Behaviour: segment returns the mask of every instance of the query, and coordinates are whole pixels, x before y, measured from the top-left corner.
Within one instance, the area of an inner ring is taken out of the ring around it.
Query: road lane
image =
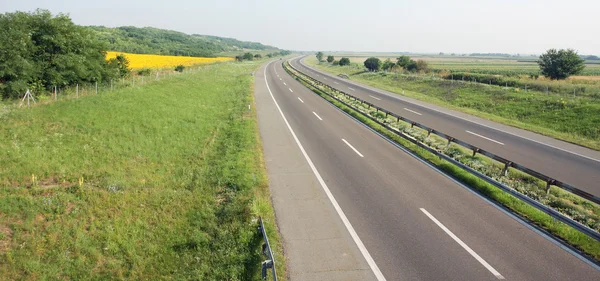
[[[336,77],[308,67],[298,59],[291,60],[293,66],[300,69],[305,73],[322,82],[343,91],[350,89],[349,93],[365,100],[370,100],[376,105],[464,141],[495,154],[569,184],[589,193],[600,197],[600,152],[563,142],[522,130],[510,127],[425,103],[406,98],[399,95]],[[500,146],[496,143],[487,140],[467,132],[473,132],[504,144]],[[420,114],[407,114],[405,109],[409,109]],[[318,78],[322,76],[327,76],[331,79],[327,81]],[[329,81],[335,81],[340,84],[334,84]]]
[[[274,85],[274,95],[305,148],[360,237],[387,279],[394,280],[497,280],[496,276],[478,262],[456,242],[419,210],[426,209],[507,279],[520,280],[594,280],[600,278],[596,270],[501,212],[469,191],[400,150],[331,106],[297,82],[291,80],[288,84],[294,91],[295,97],[286,93],[287,87]],[[359,157],[339,141],[343,138],[347,140],[366,157]],[[311,112],[318,112],[324,121],[317,120]],[[271,66],[283,73],[279,63]],[[298,96],[303,100],[303,105],[297,102]]]

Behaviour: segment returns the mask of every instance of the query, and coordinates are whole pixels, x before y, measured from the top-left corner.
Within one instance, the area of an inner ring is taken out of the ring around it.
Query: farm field
[[[460,56],[439,56],[417,55],[409,54],[410,58],[424,60],[428,62],[430,68],[434,71],[467,72],[496,75],[523,75],[527,76],[537,74],[539,75],[539,68],[536,62],[537,57],[504,58]],[[586,68],[579,76],[571,78],[572,80],[583,79],[589,80],[589,76],[596,77],[591,80],[600,79],[600,63],[592,61],[586,61]],[[344,54],[334,54],[337,60],[343,56],[349,57],[350,61],[361,65],[370,56],[366,54],[359,56],[353,55],[347,56]],[[401,56],[402,54],[395,55],[385,54],[386,55],[372,54],[376,57],[383,61],[389,59],[395,62],[397,57]]]
[[[355,64],[341,67],[323,63],[319,64],[313,55],[305,60],[310,65],[336,75],[342,73],[348,74],[352,80],[410,97],[450,108],[498,122],[532,131],[595,149],[600,151],[600,101],[594,96],[567,96],[555,94],[546,95],[544,92],[530,91],[525,92],[518,88],[507,88],[479,83],[451,83],[451,81],[440,79],[424,79],[390,73],[371,73],[365,72],[362,66]]]
[[[272,245],[280,245],[274,223],[255,112],[247,106],[253,102],[251,73],[261,62],[251,62],[218,64],[203,70],[175,75],[141,86],[119,89],[112,92],[55,102],[26,109],[14,109],[1,115],[0,146],[0,280],[160,280],[164,279],[233,280],[260,280],[261,238],[256,230],[258,214],[265,218]],[[281,255],[281,248],[276,246],[276,254]],[[281,261],[277,269],[284,273]]]
[[[171,68],[179,65],[188,66],[199,64],[205,64],[224,61],[231,61],[234,59],[230,57],[219,57],[211,58],[199,57],[177,56],[158,55],[146,54],[135,54],[119,52],[106,52],[106,59],[108,60],[115,57],[120,54],[124,54],[129,61],[129,69],[156,68]]]

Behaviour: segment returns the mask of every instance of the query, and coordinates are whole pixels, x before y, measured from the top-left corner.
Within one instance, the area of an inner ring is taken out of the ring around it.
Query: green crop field
[[[517,88],[509,88],[481,83],[462,83],[439,79],[401,75],[381,72],[377,73],[365,72],[363,67],[356,64],[340,67],[325,63],[318,63],[315,57],[311,56],[307,59],[307,63],[320,69],[337,75],[341,73],[349,74],[351,80],[359,82],[410,97],[450,108],[498,122],[536,132],[595,149],[600,151],[600,100],[595,96],[580,95],[574,96],[567,96],[560,94],[547,94],[537,91],[527,91]]]
[[[0,116],[0,240],[0,280],[183,280],[260,280],[261,238],[257,231],[257,215],[266,217],[268,233],[281,262],[281,249],[275,228],[254,108],[252,91],[253,79],[250,73],[258,67],[258,62],[215,64],[200,71],[180,74],[138,87],[121,89],[112,92],[21,109],[5,109]]]

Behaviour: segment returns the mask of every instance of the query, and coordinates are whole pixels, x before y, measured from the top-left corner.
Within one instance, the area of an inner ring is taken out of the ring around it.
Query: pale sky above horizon
[[[502,53],[539,54],[550,48],[573,48],[581,54],[600,55],[599,16],[600,0],[576,0],[566,1],[544,0],[467,0],[452,1],[432,0],[373,0],[369,1],[339,0],[326,1],[306,0],[302,1],[276,0],[237,1],[229,0],[210,1],[156,0],[106,0],[100,1],[78,0],[0,0],[0,13],[19,11],[32,11],[38,8],[48,9],[54,14],[67,12],[76,24],[87,25],[154,27],[198,34],[213,35],[263,43],[284,49],[303,51],[411,52],[430,53]]]

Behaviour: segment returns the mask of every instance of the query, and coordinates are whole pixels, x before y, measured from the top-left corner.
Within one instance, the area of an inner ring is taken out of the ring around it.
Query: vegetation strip
[[[277,271],[285,277],[284,259],[271,204],[255,109],[247,106],[254,103],[252,92],[253,78],[250,74],[259,67],[261,61],[213,65],[199,71],[179,74],[139,87],[118,89],[110,93],[60,101],[27,109],[13,109],[1,116],[0,147],[0,276],[7,279],[56,279],[91,280],[110,279],[125,280],[138,279],[261,280],[262,238],[258,230],[258,216],[263,216],[266,231],[277,260]]]
[[[330,96],[326,93],[325,89],[317,87],[297,78],[302,83],[321,96],[344,111],[400,145],[409,149],[428,162],[462,182],[472,187],[485,196],[497,202],[515,212],[525,219],[531,222],[573,246],[597,261],[600,261],[600,242],[554,219],[548,215],[493,185],[481,179],[446,160],[438,157],[428,152],[431,148],[417,145],[417,141],[435,145],[439,140],[419,133],[412,128],[408,128],[399,124],[394,133],[386,128],[389,123],[377,120],[386,116],[372,117],[382,113],[360,108],[357,112],[351,105]],[[580,204],[587,204],[591,211],[583,210],[585,214],[594,214],[597,218],[599,211],[598,206],[578,198],[561,190],[552,188],[550,194],[546,196],[544,192],[539,192],[540,186],[535,184],[527,185],[531,178],[526,176],[519,181],[510,181],[504,183],[514,187],[518,191],[529,196],[534,195],[551,202],[566,203],[566,198],[571,199]],[[450,154],[466,167],[475,166],[475,170],[494,171],[497,176],[502,169],[498,166],[478,156],[471,157],[467,151],[461,151],[460,147],[451,145],[446,147],[445,152]],[[399,132],[404,132],[415,137],[415,142],[410,142],[396,134]],[[510,174],[514,173],[509,179],[523,177],[523,173],[516,173],[511,171]],[[294,73],[285,65],[287,71],[296,77],[302,74]],[[575,210],[582,206],[576,205]],[[446,141],[443,141],[443,146],[446,146]],[[595,219],[596,226],[599,221]]]

